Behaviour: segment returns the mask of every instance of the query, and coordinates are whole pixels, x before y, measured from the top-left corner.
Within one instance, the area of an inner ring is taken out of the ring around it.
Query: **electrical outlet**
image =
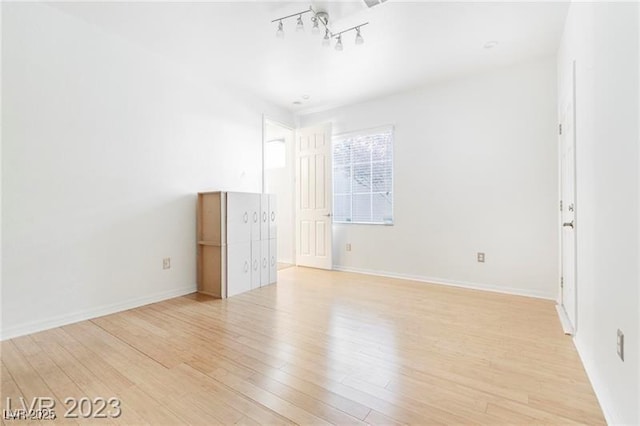
[[[171,259],[169,258],[164,258],[163,261],[163,269],[170,269],[171,267]]]
[[[617,353],[621,360],[624,361],[624,334],[619,328],[617,331]]]
[[[346,246],[346,251],[350,252],[352,250],[351,243],[347,243]]]
[[[485,253],[481,252],[478,252],[477,255],[477,262],[484,263],[485,261]]]

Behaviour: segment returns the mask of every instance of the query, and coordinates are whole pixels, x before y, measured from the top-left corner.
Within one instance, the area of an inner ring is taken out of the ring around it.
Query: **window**
[[[393,128],[389,127],[340,135],[333,138],[333,208],[334,222],[349,223],[378,224],[393,224]]]
[[[265,146],[264,159],[264,166],[266,170],[282,168],[286,167],[286,144],[284,139],[274,139],[266,142]]]

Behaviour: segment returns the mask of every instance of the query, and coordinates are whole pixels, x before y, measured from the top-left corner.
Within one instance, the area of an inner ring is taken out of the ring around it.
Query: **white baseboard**
[[[620,425],[624,424],[616,414],[613,408],[615,405],[610,402],[610,396],[611,394],[608,387],[603,380],[602,381],[597,373],[594,362],[590,357],[586,356],[586,351],[583,350],[575,337],[574,336],[573,341],[587,375],[601,408],[606,421],[608,425]]]
[[[516,295],[551,300],[555,300],[556,296],[532,290],[528,290],[516,288],[498,286],[487,284],[467,282],[433,277],[429,277],[391,272],[348,267],[339,265],[333,265],[333,269],[337,271],[360,273],[362,274],[409,280],[433,284],[450,286],[470,289],[488,291],[506,294]]]
[[[44,320],[30,322],[6,328],[1,330],[0,341],[38,332],[94,318],[119,312],[138,307],[185,295],[193,293],[197,291],[195,284],[177,289],[157,293],[142,297],[131,299],[124,301],[66,314]]]
[[[565,311],[563,306],[561,304],[557,303],[556,305],[556,309],[565,335],[569,335],[573,336],[574,334],[574,330],[568,317]]]

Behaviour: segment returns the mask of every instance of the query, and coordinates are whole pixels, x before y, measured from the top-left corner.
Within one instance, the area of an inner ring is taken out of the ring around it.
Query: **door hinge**
[[[559,204],[560,206],[560,211],[564,210],[563,209],[563,203],[561,199]]]
[[[559,124],[559,135],[562,135],[562,124]]]
[[[562,276],[560,281],[561,290],[564,286],[564,280]]]

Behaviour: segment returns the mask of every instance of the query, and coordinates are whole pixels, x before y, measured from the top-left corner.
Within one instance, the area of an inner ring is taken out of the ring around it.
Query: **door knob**
[[[571,222],[567,222],[563,223],[563,227],[569,227],[573,229],[574,228],[574,224],[573,219]]]
[[[329,217],[331,216],[331,213],[327,213],[329,214],[325,214],[322,216]]]

